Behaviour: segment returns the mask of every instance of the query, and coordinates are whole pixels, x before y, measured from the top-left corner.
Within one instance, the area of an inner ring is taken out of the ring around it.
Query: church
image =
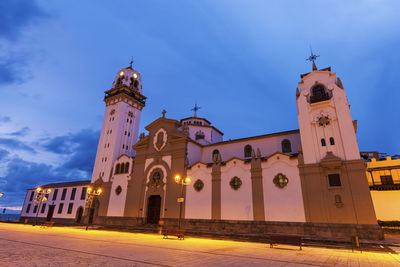
[[[365,163],[360,154],[356,137],[357,124],[352,119],[345,89],[339,77],[328,68],[318,69],[313,61],[312,71],[301,76],[293,96],[296,101],[299,130],[272,133],[227,141],[223,141],[223,132],[206,119],[197,116],[198,106],[194,107],[194,116],[181,119],[168,118],[165,109],[160,117],[145,127],[147,133],[138,134],[141,113],[146,104],[140,73],[130,66],[118,71],[111,88],[104,93],[105,112],[91,181],[83,181],[45,185],[42,187],[51,189],[46,196],[47,204],[35,201],[35,189],[28,189],[20,219],[32,220],[36,215],[39,219],[65,223],[81,223],[85,221],[99,225],[132,228],[149,225],[178,226],[193,232],[266,234],[271,233],[282,233],[326,237],[347,237],[356,235],[361,238],[382,239],[384,234],[378,225],[366,175]],[[93,205],[85,204],[87,188],[101,188],[101,193],[93,198]],[[57,196],[56,190],[63,190],[64,200]],[[68,206],[68,212],[60,211],[60,204]],[[76,192],[81,193],[80,198],[75,198]],[[65,200],[68,191],[71,197]]]

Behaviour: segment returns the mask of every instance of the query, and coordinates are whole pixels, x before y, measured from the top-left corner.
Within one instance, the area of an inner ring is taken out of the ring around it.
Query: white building
[[[227,141],[223,141],[223,134],[206,119],[195,116],[179,120],[166,118],[163,110],[162,116],[145,127],[149,134],[142,134],[137,142],[141,110],[145,105],[140,75],[131,66],[119,71],[111,89],[105,92],[106,108],[91,183],[95,187],[101,187],[103,191],[95,204],[94,223],[134,227],[139,224],[157,224],[161,219],[166,226],[174,227],[180,214],[180,206],[176,200],[181,197],[181,186],[174,182],[175,175],[191,177],[193,183],[183,188],[184,200],[182,214],[185,227],[194,231],[201,229],[222,232],[228,223],[230,231],[267,232],[273,227],[275,232],[288,232],[324,236],[343,236],[355,234],[371,238],[382,238],[382,233],[377,223],[365,173],[364,161],[360,157],[355,130],[344,88],[339,78],[329,68],[318,70],[313,63],[313,72],[302,75],[296,91],[299,130],[288,131]],[[30,202],[25,200],[24,211]],[[29,216],[25,212],[22,217]],[[312,231],[308,227],[312,224]]]

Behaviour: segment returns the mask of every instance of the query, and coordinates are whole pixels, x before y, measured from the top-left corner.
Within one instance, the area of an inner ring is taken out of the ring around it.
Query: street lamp
[[[47,200],[46,194],[50,194],[51,190],[50,188],[46,190],[41,188],[42,187],[35,188],[37,193],[36,198],[34,202],[34,206],[37,206],[37,210],[33,226],[35,226],[37,223],[37,219],[38,215],[42,202],[48,201]]]
[[[90,215],[92,208],[94,196],[98,196],[102,193],[102,189],[100,188],[98,188],[94,190],[92,189],[94,188],[90,187],[87,190],[86,208],[88,209],[88,215],[87,219],[86,230],[88,230],[89,224]]]
[[[191,182],[191,178],[187,176],[188,177],[183,178],[179,176],[181,175],[176,175],[175,177],[175,181],[176,183],[181,185],[181,194],[179,198],[177,200],[178,203],[180,203],[180,207],[178,225],[178,229],[182,228],[181,227],[182,208],[182,205],[184,201],[183,192],[184,185],[186,186],[190,184]]]

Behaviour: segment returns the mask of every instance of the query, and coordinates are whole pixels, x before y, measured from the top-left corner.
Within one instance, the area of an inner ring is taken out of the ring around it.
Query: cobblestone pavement
[[[28,225],[0,223],[0,266],[123,266],[280,266],[400,266],[400,256],[394,252],[353,252],[347,249],[329,248],[305,247],[300,251],[298,247],[281,245],[276,248],[269,248],[268,244],[196,238],[189,237],[184,240],[177,240],[176,238],[164,239],[159,235],[93,230],[86,231],[81,228],[60,227],[44,228]]]

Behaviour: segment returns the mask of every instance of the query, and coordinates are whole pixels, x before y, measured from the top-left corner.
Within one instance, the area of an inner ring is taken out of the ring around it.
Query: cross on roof
[[[197,104],[196,102],[194,108],[190,109],[193,111],[194,111],[194,117],[197,117],[197,111],[202,107],[197,106]]]
[[[130,66],[132,69],[132,65],[134,62],[133,57],[132,57],[130,62]]]
[[[317,68],[315,64],[315,60],[318,59],[316,58],[321,56],[319,55],[317,55],[313,54],[312,47],[310,46],[311,55],[305,60],[307,60],[313,63],[313,70],[317,70]]]
[[[162,112],[162,117],[165,118],[166,110],[164,108]]]

